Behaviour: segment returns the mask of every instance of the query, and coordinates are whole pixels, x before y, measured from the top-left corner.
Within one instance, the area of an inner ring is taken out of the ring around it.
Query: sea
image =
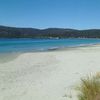
[[[44,52],[42,51],[54,50],[64,48],[75,47],[89,45],[96,44],[100,44],[100,39],[79,39],[81,38],[77,39],[72,38],[70,39],[32,39],[30,38],[26,39],[28,38],[24,38],[16,39],[18,38],[15,38],[11,39],[0,39],[0,53],[5,53],[20,52],[39,52],[37,51],[41,52],[40,51]]]

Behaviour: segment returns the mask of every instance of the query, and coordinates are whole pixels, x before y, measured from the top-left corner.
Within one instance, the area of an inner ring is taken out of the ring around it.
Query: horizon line
[[[89,28],[81,29],[75,28],[71,28],[67,27],[69,28],[65,27],[51,27],[43,28],[33,27],[29,26],[31,27],[27,26],[29,27],[25,26],[17,26],[5,25],[0,25],[0,27],[4,27],[15,28],[23,28],[36,29],[40,30],[51,29],[67,29],[72,30],[70,29],[75,30],[99,30],[100,28]]]

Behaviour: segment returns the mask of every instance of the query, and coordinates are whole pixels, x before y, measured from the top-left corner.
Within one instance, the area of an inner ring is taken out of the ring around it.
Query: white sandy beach
[[[47,52],[43,52],[25,53],[21,54],[17,57],[12,60],[9,60],[9,58],[6,58],[10,61],[6,62],[1,62],[0,65],[0,100],[77,100],[75,97],[75,95],[73,89],[79,82],[80,78],[85,76],[91,73],[95,73],[100,71],[100,45],[94,45],[96,46],[81,47],[69,49],[54,51]],[[72,94],[72,97],[69,95]]]

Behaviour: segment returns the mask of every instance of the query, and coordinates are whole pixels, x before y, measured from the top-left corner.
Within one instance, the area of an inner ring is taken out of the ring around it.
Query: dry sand
[[[75,98],[75,92],[73,88],[79,83],[80,78],[87,75],[91,73],[93,74],[100,71],[100,45],[96,45],[96,46],[83,47],[68,49],[60,50],[56,51],[31,53],[27,53],[21,54],[13,59],[9,60],[8,56],[7,59],[10,61],[6,62],[0,62],[0,100],[77,100],[77,98]]]

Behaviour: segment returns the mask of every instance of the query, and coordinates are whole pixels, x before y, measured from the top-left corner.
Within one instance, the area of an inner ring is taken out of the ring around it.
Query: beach
[[[74,89],[75,85],[76,87],[78,83],[79,84],[81,78],[91,74],[94,74],[100,71],[100,45],[95,45],[91,46],[88,46],[72,48],[66,48],[59,50],[40,52],[36,52],[22,53],[18,54],[15,56],[10,57],[10,60],[9,57],[10,55],[6,57],[6,55],[4,61],[1,61],[0,64],[0,100],[77,100],[76,96],[76,92]]]

